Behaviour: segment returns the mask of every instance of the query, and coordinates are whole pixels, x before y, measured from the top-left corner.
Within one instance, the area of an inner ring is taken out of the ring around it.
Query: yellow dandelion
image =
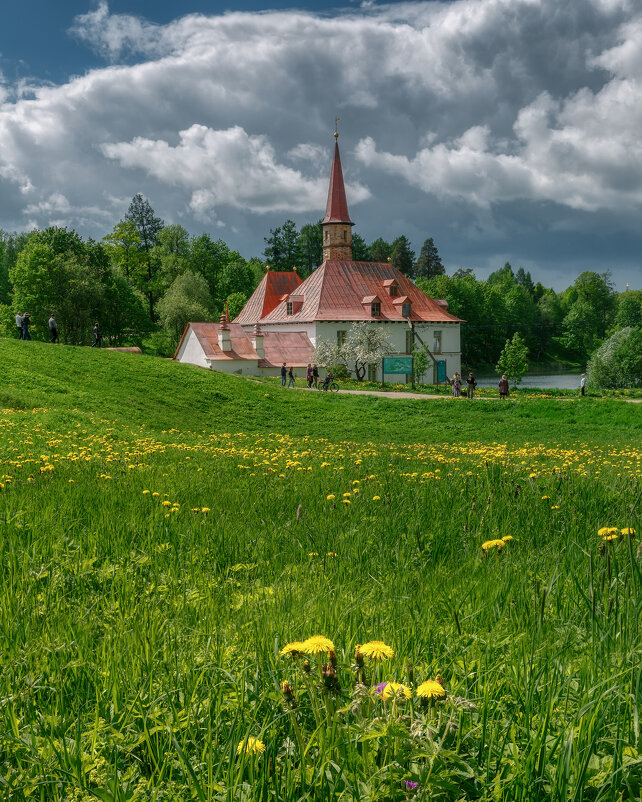
[[[335,500],[335,494],[329,494],[326,496],[326,500]]]
[[[346,498],[351,496],[353,494],[350,492],[345,492],[344,494],[343,492],[343,497]]]
[[[485,552],[489,551],[494,548],[501,550],[505,544],[503,540],[498,539],[489,540],[484,542],[481,547]]]
[[[372,500],[374,501],[378,501],[380,500],[380,496],[379,495],[375,495]]]
[[[343,499],[343,503],[347,505],[349,505],[351,503],[349,499]]]
[[[514,536],[508,535],[501,537],[502,541],[507,542],[511,541],[515,538],[512,537]]]
[[[210,512],[210,508],[206,507],[202,507],[204,508],[201,508],[201,512],[205,514],[206,514]]]
[[[446,691],[440,683],[434,680],[427,680],[417,687],[417,695],[421,698],[432,700],[435,699],[442,699],[446,697]]]
[[[167,507],[171,507],[172,505],[170,501],[166,500],[165,499],[162,503],[162,506]]]
[[[152,495],[152,497],[156,498],[159,497],[160,494],[157,492],[153,492]]]
[[[559,509],[559,505],[552,505],[551,508],[551,510],[555,510]]]
[[[248,738],[239,742],[237,749],[237,754],[248,754],[252,755],[257,754],[262,754],[265,750],[265,744],[260,739],[250,736]]]
[[[411,690],[406,686],[400,683],[391,681],[386,683],[381,695],[384,700],[387,700],[395,698],[400,699],[410,699],[412,695]]]
[[[325,652],[334,651],[334,645],[332,641],[326,637],[319,635],[315,635],[303,642],[304,652],[310,654],[315,654]]]
[[[302,654],[306,652],[305,646],[304,642],[295,641],[287,644],[280,650],[279,654],[282,656],[290,656],[295,657]]]
[[[636,534],[636,530],[634,528],[630,527],[625,527],[627,528],[623,528],[620,530],[622,535],[634,535]]]
[[[359,653],[374,660],[387,659],[393,658],[394,650],[383,642],[375,640],[366,643],[362,645],[358,646]]]
[[[150,490],[146,490],[148,489],[142,491],[143,496],[144,495],[148,495],[150,494]]]
[[[541,496],[542,500],[550,500],[550,496],[546,495]]]

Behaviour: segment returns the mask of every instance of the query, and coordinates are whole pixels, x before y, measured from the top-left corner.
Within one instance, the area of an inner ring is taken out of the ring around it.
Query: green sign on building
[[[413,371],[413,357],[409,356],[400,356],[396,357],[383,357],[383,374],[411,374]]]

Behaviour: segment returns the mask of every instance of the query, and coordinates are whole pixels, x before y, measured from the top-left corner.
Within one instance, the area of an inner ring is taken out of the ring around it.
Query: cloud
[[[294,208],[306,212],[322,209],[327,193],[327,178],[321,176],[311,179],[277,161],[274,149],[265,136],[250,136],[239,126],[217,131],[202,125],[194,125],[187,129],[179,132],[179,142],[175,147],[163,140],[153,140],[137,137],[133,141],[103,145],[102,150],[107,157],[118,160],[123,167],[141,168],[164,184],[183,187],[191,192],[190,206],[202,220],[210,210],[226,205],[258,213],[273,212],[288,212]],[[356,183],[350,187],[351,197],[355,203],[368,198],[369,191]]]
[[[265,230],[289,215],[301,223],[319,218],[325,205],[335,116],[340,116],[340,142],[352,216],[366,235],[388,235],[386,226],[401,225],[420,236],[428,220],[442,220],[455,250],[467,239],[478,247],[485,231],[497,253],[506,247],[517,225],[509,210],[530,204],[518,223],[537,222],[543,204],[551,204],[572,230],[592,230],[614,210],[633,238],[642,205],[639,132],[642,112],[642,11],[633,0],[455,0],[449,3],[429,2],[352,5],[332,16],[295,11],[188,15],[161,26],[131,15],[111,14],[105,1],[73,21],[71,34],[104,56],[108,64],[59,85],[12,86],[0,79],[0,228],[60,220],[100,237],[124,214],[122,199],[143,191],[163,218],[196,227],[209,220],[239,234],[235,246],[251,253],[261,252]]]

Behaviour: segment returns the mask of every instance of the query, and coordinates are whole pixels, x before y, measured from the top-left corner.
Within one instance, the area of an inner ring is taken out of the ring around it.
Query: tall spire
[[[338,131],[334,132],[335,141],[334,156],[333,161],[325,217],[321,224],[336,223],[341,223],[354,225],[349,216],[346,197],[339,150],[338,143]]]
[[[335,145],[325,217],[322,221],[323,231],[323,260],[342,260],[351,261],[352,257],[351,237],[351,228],[354,224],[350,219],[345,192],[342,169],[338,144],[338,132],[335,127]]]

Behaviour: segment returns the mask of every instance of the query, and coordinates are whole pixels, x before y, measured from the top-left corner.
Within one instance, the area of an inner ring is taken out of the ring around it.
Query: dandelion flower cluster
[[[237,754],[249,754],[251,755],[264,753],[265,749],[265,744],[259,739],[250,735],[248,738],[239,742],[237,749]]]
[[[417,694],[420,698],[432,700],[442,699],[446,697],[446,692],[443,686],[435,680],[428,680],[420,684],[417,690]]]
[[[394,654],[394,650],[381,641],[374,640],[376,641],[371,641],[357,647],[358,653],[362,656],[368,657],[374,660],[388,659],[392,658]]]

